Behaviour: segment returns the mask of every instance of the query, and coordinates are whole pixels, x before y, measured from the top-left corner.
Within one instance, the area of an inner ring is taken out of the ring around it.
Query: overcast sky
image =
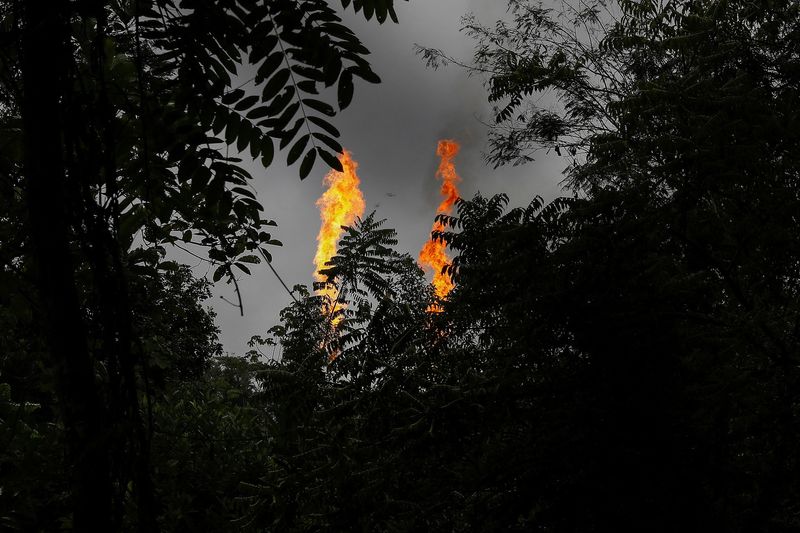
[[[505,15],[505,2],[498,0],[432,0],[395,3],[400,23],[379,26],[374,19],[368,22],[347,12],[344,21],[371,51],[372,68],[383,78],[380,85],[357,83],[352,105],[332,121],[342,131],[341,141],[357,161],[368,212],[377,208],[379,218],[388,218],[388,226],[398,230],[398,251],[416,255],[429,235],[439,198],[435,170],[439,162],[435,152],[438,139],[453,138],[463,146],[456,162],[462,197],[469,198],[478,190],[485,195],[507,192],[513,205],[526,205],[537,193],[547,200],[558,195],[564,160],[542,154],[537,161],[526,166],[493,169],[483,163],[481,154],[486,148],[486,128],[481,122],[491,118],[482,81],[453,66],[435,71],[426,68],[422,59],[413,53],[414,43],[441,49],[453,56],[469,59],[474,43],[459,31],[463,14],[474,12],[482,22],[491,23]],[[250,167],[259,199],[265,208],[265,216],[279,223],[273,234],[284,246],[272,248],[273,264],[289,286],[312,283],[313,259],[320,222],[315,202],[322,192],[323,165],[318,162],[311,176],[300,182],[297,169],[284,167],[285,154],[279,154],[271,168]],[[237,301],[232,287],[218,282],[211,304],[217,313],[223,344],[227,352],[242,354],[251,335],[262,335],[279,320],[278,312],[292,300],[266,265],[257,265],[252,276],[240,277],[245,316],[221,298]]]

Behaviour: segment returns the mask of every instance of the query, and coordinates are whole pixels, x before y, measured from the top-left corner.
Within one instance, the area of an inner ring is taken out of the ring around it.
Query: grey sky
[[[434,173],[439,160],[434,153],[438,139],[453,138],[463,145],[455,164],[462,179],[460,189],[463,197],[470,198],[477,190],[486,195],[507,192],[513,205],[526,205],[536,193],[549,200],[558,194],[564,160],[543,154],[536,162],[522,167],[494,169],[483,164],[480,152],[486,148],[486,128],[480,121],[491,117],[480,78],[469,78],[464,71],[453,66],[433,72],[413,53],[413,43],[443,49],[450,55],[469,59],[474,42],[459,32],[461,16],[474,11],[483,22],[491,23],[505,15],[505,2],[498,0],[420,0],[396,3],[400,24],[365,22],[362,17],[345,14],[345,22],[371,51],[372,66],[384,82],[378,85],[357,84],[353,104],[333,121],[342,133],[342,143],[356,159],[368,212],[377,207],[379,218],[388,218],[388,225],[398,230],[398,250],[415,256],[429,235],[439,197]],[[271,249],[275,267],[289,285],[311,284],[319,216],[315,202],[322,192],[323,167],[319,162],[310,176],[301,183],[295,168],[284,167],[285,154],[279,154],[270,169],[251,167],[259,199],[264,205],[267,217],[279,223],[273,234],[285,246]],[[292,300],[265,264],[255,267],[253,275],[240,277],[245,316],[219,296],[235,301],[233,287],[218,282],[211,305],[216,309],[225,349],[232,353],[244,353],[247,340],[278,323],[278,312]]]

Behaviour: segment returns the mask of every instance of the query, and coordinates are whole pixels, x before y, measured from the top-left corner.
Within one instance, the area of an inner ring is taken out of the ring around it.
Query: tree
[[[482,309],[485,341],[497,344],[496,325],[517,356],[537,346],[531,377],[554,385],[540,389],[560,401],[548,407],[570,433],[528,454],[531,466],[562,465],[551,471],[532,470],[531,484],[543,487],[533,524],[563,530],[660,529],[790,530],[797,527],[790,505],[798,490],[789,453],[799,445],[795,428],[797,338],[797,237],[782,228],[793,227],[797,204],[798,132],[793,110],[797,102],[798,10],[794,3],[710,2],[632,2],[576,4],[560,14],[531,2],[511,1],[512,21],[489,28],[467,19],[466,29],[479,39],[475,68],[487,74],[490,98],[499,104],[490,162],[528,161],[535,149],[554,149],[570,159],[569,184],[577,197],[543,248],[534,223],[516,223],[513,232],[486,201],[473,202],[454,223],[469,227],[474,208],[485,220],[471,232],[445,237],[462,252],[453,269],[462,276],[452,303],[454,310]],[[535,105],[543,92],[550,92],[557,102],[548,110]],[[535,426],[550,438],[559,432],[546,419]],[[515,246],[515,237],[529,231],[534,239]],[[485,260],[502,254],[509,263]],[[443,58],[440,52],[428,50],[429,59]],[[570,450],[569,463],[562,466],[564,450]],[[529,281],[512,277],[518,268]]]
[[[492,163],[526,161],[539,148],[563,151],[573,198],[508,210],[504,196],[460,201],[456,217],[440,216],[448,231],[437,233],[457,254],[449,270],[457,285],[438,314],[411,326],[413,334],[398,358],[391,342],[366,346],[374,320],[350,348],[350,361],[391,360],[366,386],[322,372],[323,356],[316,358],[314,395],[284,456],[286,466],[262,482],[264,499],[277,498],[276,485],[288,490],[294,529],[343,528],[345,516],[369,530],[744,531],[792,531],[799,527],[794,507],[800,487],[793,453],[800,445],[797,432],[797,234],[793,232],[798,204],[797,72],[800,12],[793,3],[713,2],[631,2],[582,4],[563,16],[531,2],[511,1],[512,21],[487,29],[468,20],[467,29],[480,38],[475,66],[489,77],[490,97],[500,104]],[[523,108],[550,90],[561,102],[550,109]]]
[[[147,377],[152,355],[137,336],[131,285],[171,264],[164,261],[166,246],[199,246],[216,266],[214,278],[236,283],[233,268],[249,273],[248,265],[270,257],[266,247],[279,244],[263,229],[274,223],[261,217],[261,207],[246,186],[251,177],[227,154],[229,145],[270,165],[276,147],[287,150],[290,165],[301,158],[300,176],[307,176],[318,157],[337,168],[338,132],[327,120],[337,111],[315,94],[336,84],[339,109],[351,103],[354,76],[376,83],[378,79],[364,58],[368,52],[325,1],[217,1],[53,2],[46,5],[19,0],[2,3],[2,122],[5,145],[2,164],[15,217],[27,210],[28,217],[3,218],[4,233],[24,219],[22,238],[11,239],[3,264],[33,274],[38,324],[48,340],[49,363],[55,371],[60,413],[67,435],[75,529],[113,530],[121,527],[131,479],[140,530],[157,529],[148,460],[149,434],[141,412],[141,393],[148,394]],[[391,2],[358,1],[351,6],[369,18],[397,20]],[[247,90],[235,79],[245,58],[257,66],[257,75]]]
[[[425,311],[434,294],[424,281],[423,272],[409,256],[394,252],[396,231],[384,226],[386,220],[376,220],[374,211],[345,230],[337,252],[323,272],[328,278],[327,287],[333,287],[339,306],[332,306],[325,296],[311,295],[303,288],[297,291],[299,299],[281,312],[282,324],[271,330],[282,347],[281,361],[275,361],[262,377],[264,389],[274,406],[275,424],[270,432],[274,437],[272,469],[263,472],[255,490],[254,525],[290,531],[305,531],[311,529],[352,529],[354,518],[360,529],[383,529],[384,520],[374,514],[375,500],[383,497],[381,476],[386,470],[383,457],[376,455],[378,441],[391,426],[381,422],[382,417],[391,420],[399,406],[394,403],[401,391],[394,387],[408,378],[406,371],[414,365],[415,348],[424,344],[429,328]]]

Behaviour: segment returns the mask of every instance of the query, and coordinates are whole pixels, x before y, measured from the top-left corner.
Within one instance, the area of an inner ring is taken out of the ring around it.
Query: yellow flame
[[[437,214],[450,214],[455,203],[459,196],[457,185],[460,179],[456,172],[453,159],[460,150],[459,144],[452,140],[442,140],[438,142],[437,154],[441,159],[436,175],[442,182],[440,192],[443,198],[437,209]],[[420,252],[418,261],[422,267],[433,271],[434,275],[432,282],[437,296],[442,299],[454,288],[454,284],[448,274],[442,272],[442,268],[450,262],[445,250],[445,244],[441,241],[430,238],[425,244]],[[438,221],[432,226],[432,231],[444,231],[444,225]],[[437,311],[440,309],[431,307],[428,311]]]
[[[317,239],[318,245],[314,260],[315,268],[314,277],[316,281],[323,282],[327,278],[319,272],[326,267],[326,263],[336,254],[338,241],[343,231],[342,226],[352,225],[356,218],[363,215],[365,208],[365,203],[362,193],[359,188],[360,182],[356,172],[358,165],[352,158],[352,154],[345,149],[339,159],[343,168],[342,172],[332,170],[324,177],[323,182],[328,188],[315,204],[320,208],[321,226]],[[335,302],[338,296],[332,287],[326,287],[319,290],[317,294],[327,297],[330,303],[327,312],[332,313],[344,308],[344,304]],[[335,328],[339,321],[337,317],[331,325]],[[331,356],[332,361],[336,356]]]

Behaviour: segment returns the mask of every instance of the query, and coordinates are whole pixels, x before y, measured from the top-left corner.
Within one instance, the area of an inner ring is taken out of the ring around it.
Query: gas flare
[[[360,181],[356,173],[358,165],[352,158],[352,154],[345,149],[339,159],[343,168],[342,172],[332,170],[324,177],[323,182],[328,188],[315,204],[320,208],[321,226],[317,239],[318,245],[314,261],[315,266],[314,279],[319,282],[325,281],[325,276],[321,275],[319,270],[326,268],[326,263],[336,254],[337,244],[342,232],[342,226],[350,226],[357,217],[363,215],[365,208],[365,203],[362,193],[359,188]],[[332,287],[326,287],[318,291],[320,295],[328,297],[334,303],[337,295]],[[343,307],[340,303],[335,309],[333,304],[330,313]]]
[[[453,159],[460,150],[459,144],[452,140],[442,140],[438,142],[437,154],[441,159],[436,175],[442,182],[440,191],[443,199],[437,209],[437,214],[450,214],[455,203],[459,196],[457,185],[460,179],[456,172]],[[442,269],[450,260],[446,253],[444,242],[430,238],[425,244],[419,254],[418,261],[423,268],[427,268],[433,271],[434,275],[432,282],[437,296],[443,299],[455,286],[448,274],[442,272]],[[444,231],[445,227],[441,222],[435,221],[431,231]],[[434,312],[438,309],[428,309]]]

